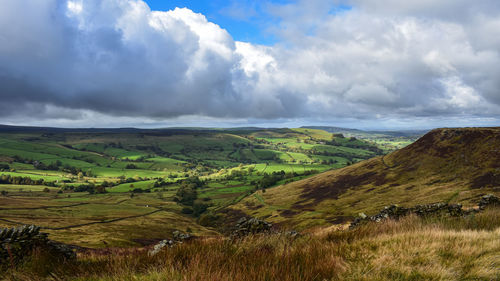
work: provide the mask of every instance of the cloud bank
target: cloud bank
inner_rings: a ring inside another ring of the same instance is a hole
[[[281,40],[271,47],[236,41],[224,29],[186,8],[163,12],[153,11],[141,0],[18,0],[2,3],[0,14],[0,119],[28,123],[32,120],[74,120],[76,124],[100,125],[94,118],[115,118],[119,120],[173,120],[185,116],[198,116],[222,120],[338,120],[347,119],[370,120],[405,120],[415,118],[434,120],[441,118],[474,118],[498,121],[500,114],[500,9],[495,0],[477,0],[471,8],[463,9],[471,2],[463,0],[435,1],[358,0],[333,2],[320,0],[268,5],[269,16],[279,19],[279,25],[270,28]],[[351,7],[339,10],[339,5]]]

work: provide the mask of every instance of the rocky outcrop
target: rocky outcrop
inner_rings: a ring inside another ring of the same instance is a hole
[[[153,256],[157,254],[163,249],[169,247],[167,248],[173,247],[176,243],[176,242],[172,240],[167,239],[161,241],[152,247],[154,248],[147,253],[151,256]]]
[[[179,231],[175,231],[171,234],[173,234],[173,239],[166,239],[161,241],[152,247],[154,248],[147,253],[151,256],[158,254],[162,249],[166,248],[170,248],[176,245],[192,239],[195,237],[187,233],[183,233]]]
[[[179,231],[174,231],[173,234],[173,240],[177,242],[181,242],[185,241],[190,240],[194,237],[187,233],[183,233]]]
[[[67,245],[53,241],[48,239],[48,234],[40,232],[40,227],[33,225],[25,225],[15,228],[0,228],[0,266],[8,264],[10,265],[14,265],[21,261],[24,258],[28,256],[37,248],[49,254],[55,258],[68,260],[77,258],[75,252]]]
[[[231,235],[232,238],[238,238],[253,234],[264,233],[269,233],[271,230],[272,224],[260,219],[254,218],[250,218],[242,217],[237,223],[234,230]]]
[[[418,205],[412,208],[406,208],[395,205],[387,206],[377,214],[372,216],[367,216],[363,213],[350,224],[350,228],[353,228],[363,223],[371,221],[379,222],[385,219],[397,219],[410,214],[415,214],[421,217],[443,215],[458,217],[479,211],[477,209],[463,210],[461,204],[433,203],[434,204]],[[489,206],[500,206],[500,198],[493,195],[484,195],[478,204],[479,210],[483,210]]]
[[[490,206],[500,206],[500,198],[497,197],[493,195],[489,194],[490,195],[484,195],[481,199],[478,205],[480,210],[483,210]]]

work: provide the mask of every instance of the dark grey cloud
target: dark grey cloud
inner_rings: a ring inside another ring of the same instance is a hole
[[[469,118],[497,120],[500,115],[500,9],[494,0],[478,0],[472,5],[466,0],[427,1],[363,0],[330,1],[324,0],[297,1],[283,5],[266,4],[269,14],[279,19],[279,25],[269,28],[282,40],[274,46],[263,46],[235,41],[225,30],[187,9],[159,12],[152,11],[141,0],[19,0],[3,2],[0,12],[0,120],[27,122],[31,120],[79,120],[80,124],[93,124],[105,116],[118,122],[156,122],[203,116],[221,120],[298,119],[337,120],[353,118],[357,120],[406,120],[413,118],[437,119],[442,118]],[[336,10],[338,4],[353,6],[351,10]]]
[[[221,117],[238,117],[242,116],[271,117],[276,115],[276,109],[262,107],[254,111],[247,104],[261,102],[254,101],[250,93],[236,92],[234,83],[236,79],[247,80],[239,66],[240,56],[235,53],[235,43],[229,34],[218,26],[207,21],[204,16],[183,8],[167,12],[151,12],[143,1],[102,1],[98,0],[76,1],[32,1],[23,0],[3,3],[1,18],[0,37],[9,43],[0,47],[0,64],[1,94],[4,104],[16,104],[18,111],[28,104],[47,102],[59,107],[96,111],[117,116],[144,116],[164,118],[193,114]],[[39,6],[23,15],[23,7],[31,6],[32,2]]]

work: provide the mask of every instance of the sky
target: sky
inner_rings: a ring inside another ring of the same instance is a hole
[[[366,129],[428,129],[438,127],[479,126],[500,126],[500,7],[497,0],[405,0],[264,0],[260,1],[242,0],[184,1],[178,0],[4,0],[0,4],[0,124],[65,127],[133,127],[150,128],[188,126],[221,127],[259,126],[268,127],[295,127],[307,125],[335,126]]]
[[[166,0],[149,0],[145,1],[152,10],[166,11],[178,8],[187,8],[191,10],[195,13],[202,13],[207,19],[207,20],[216,24],[228,31],[235,41],[251,42],[255,44],[271,45],[277,42],[272,32],[268,31],[267,27],[271,26],[277,23],[277,19],[266,13],[265,9],[268,4],[264,1],[248,1],[243,0],[237,1],[218,0],[206,1],[200,0],[190,1],[174,0],[170,1]],[[287,1],[276,1],[271,3],[287,3]]]

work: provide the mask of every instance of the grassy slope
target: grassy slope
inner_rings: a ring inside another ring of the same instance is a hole
[[[275,280],[280,281],[299,280],[304,281],[329,280],[500,280],[500,210],[492,208],[475,216],[464,218],[431,218],[423,219],[412,216],[404,218],[400,222],[390,221],[368,224],[352,230],[319,230],[307,233],[297,238],[281,234],[259,235],[232,242],[223,238],[200,239],[165,249],[156,256],[149,256],[146,249],[111,249],[81,253],[75,262],[57,263],[39,254],[19,268],[7,270],[3,277],[8,280],[56,280],[230,280]]]
[[[86,247],[129,246],[135,246],[149,239],[153,241],[162,239],[171,236],[172,231],[177,230],[185,232],[189,231],[196,235],[217,235],[215,231],[208,229],[197,224],[193,218],[180,214],[181,207],[170,199],[175,192],[163,192],[161,197],[156,193],[137,194],[132,198],[126,193],[117,193],[99,194],[90,196],[85,193],[74,193],[66,194],[56,197],[52,194],[44,193],[34,193],[30,196],[25,193],[18,193],[13,190],[13,196],[0,197],[0,210],[1,218],[12,222],[0,221],[0,225],[7,227],[17,226],[14,222],[21,222],[27,224],[34,224],[44,227],[44,232],[50,233],[54,240]],[[67,229],[51,229],[63,227],[70,227]],[[31,187],[23,186],[24,190]],[[109,222],[116,219],[122,219],[117,221]],[[81,225],[91,223],[86,226]]]
[[[430,132],[413,144],[386,156],[373,158],[339,170],[329,171],[311,178],[270,189],[265,192],[259,191],[231,208],[251,215],[265,218],[270,221],[292,225],[301,229],[315,225],[320,225],[350,220],[360,212],[374,213],[389,204],[411,205],[441,201],[460,203],[470,207],[480,194],[491,193],[499,194],[500,176],[498,172],[500,155],[500,128],[473,128],[469,129],[437,129]]]

